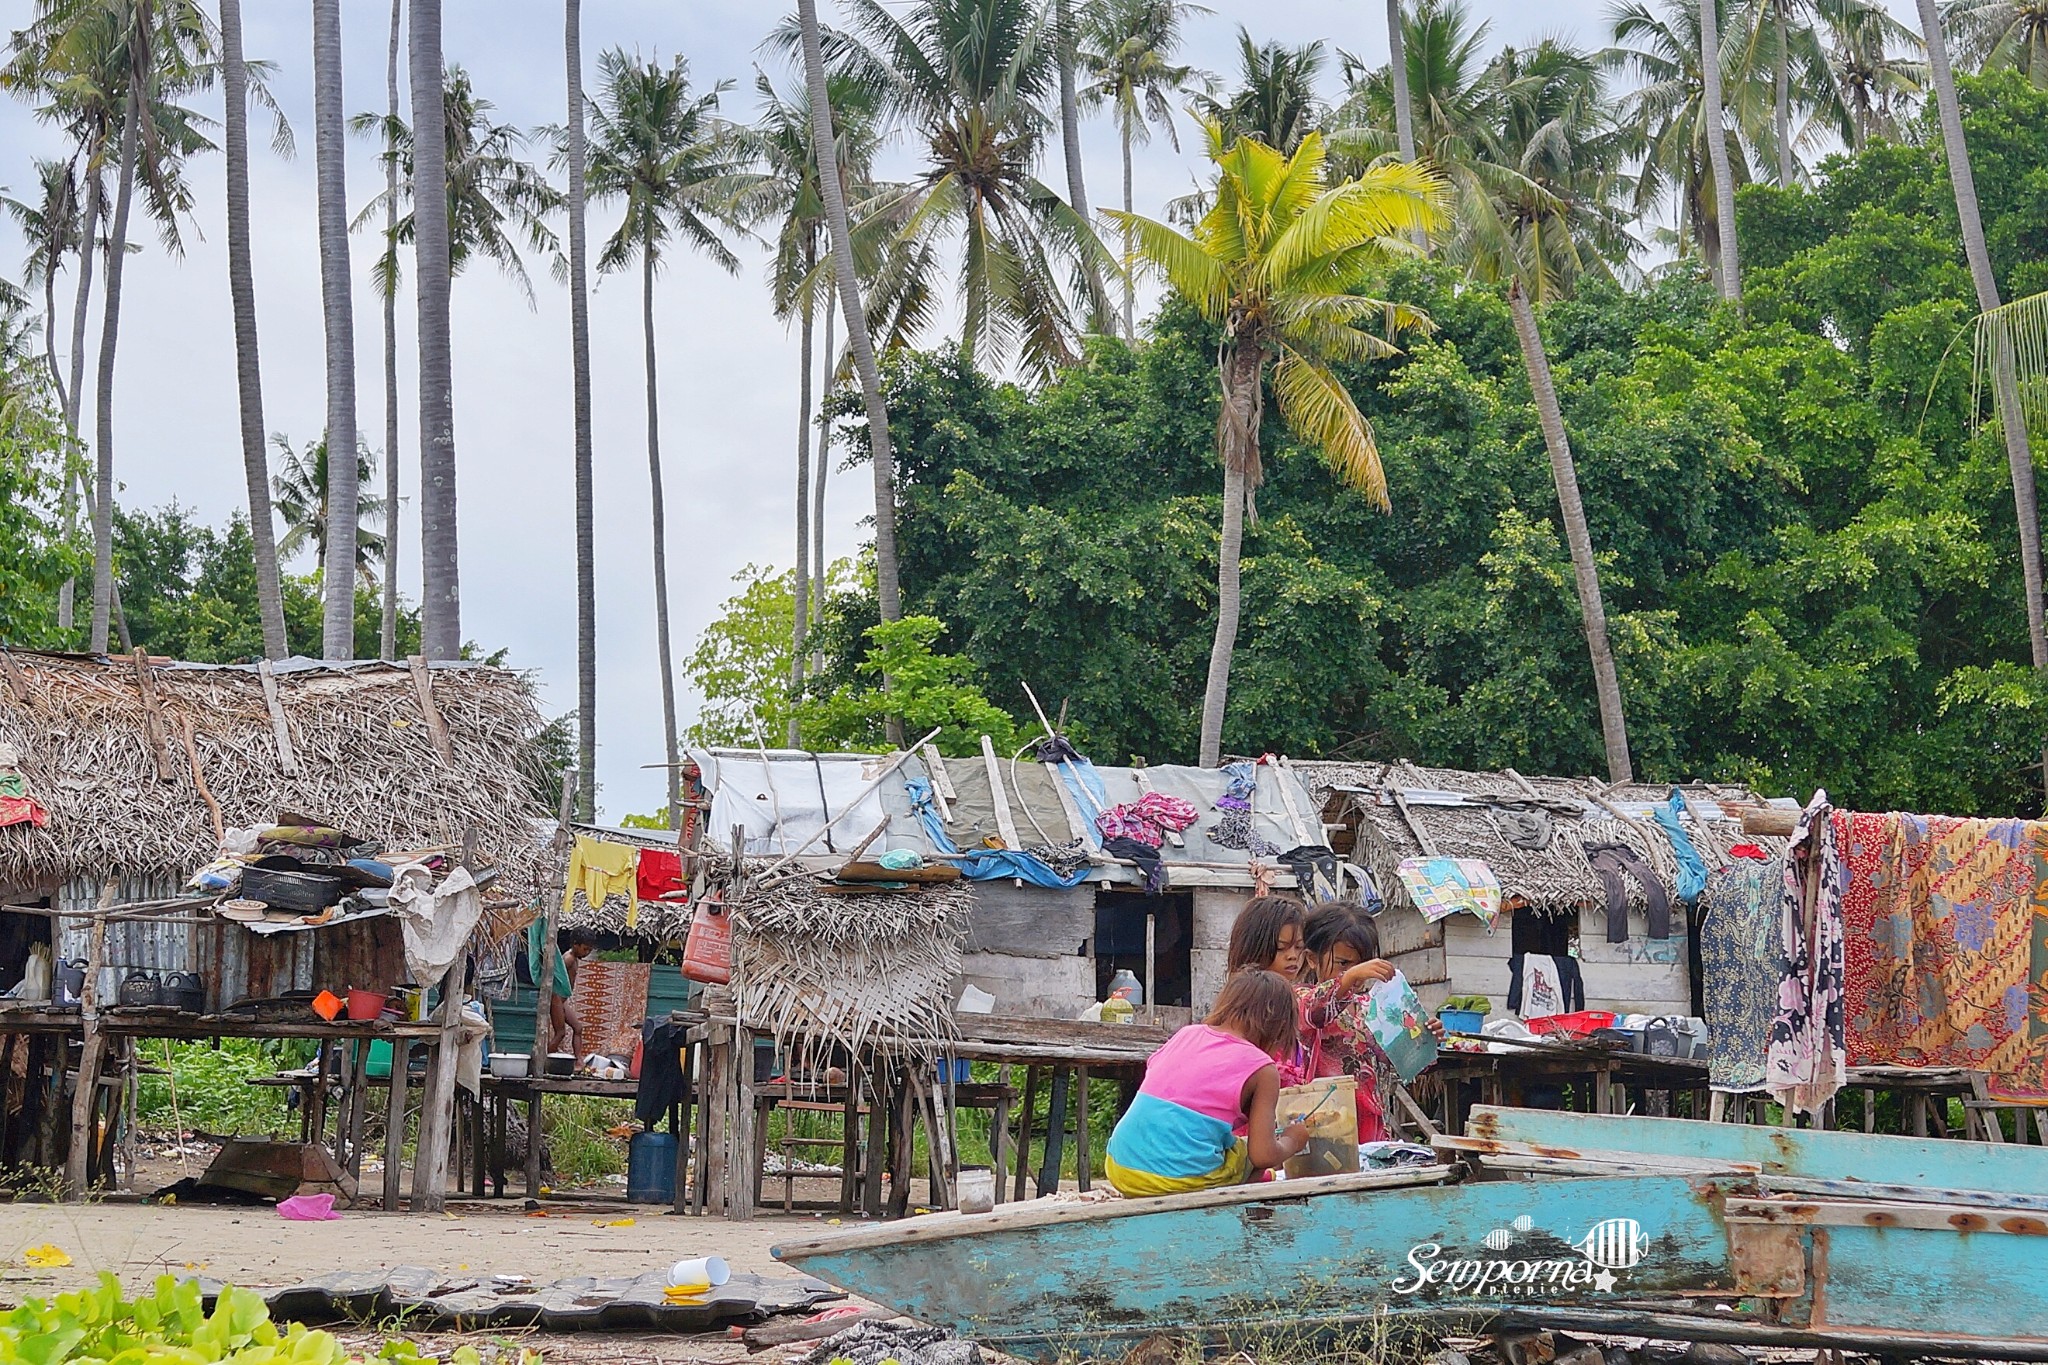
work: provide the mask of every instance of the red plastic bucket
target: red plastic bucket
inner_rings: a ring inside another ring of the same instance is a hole
[[[380,1017],[387,1002],[386,995],[352,987],[347,994],[346,1015],[350,1021],[372,1021]]]

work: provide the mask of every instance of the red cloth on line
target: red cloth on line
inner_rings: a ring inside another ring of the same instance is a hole
[[[1736,843],[1730,847],[1729,854],[1734,857],[1763,861],[1768,860],[1768,854],[1762,847],[1753,843]]]
[[[46,826],[48,820],[47,811],[40,803],[29,797],[0,796],[0,827],[26,823],[38,827]]]
[[[688,885],[682,875],[682,866],[679,852],[651,849],[643,849],[639,852],[636,866],[637,898],[642,901],[658,900],[666,893],[688,890]]]

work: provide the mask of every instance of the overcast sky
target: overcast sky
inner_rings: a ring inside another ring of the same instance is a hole
[[[453,286],[463,634],[535,674],[550,715],[576,704],[567,293],[533,262],[537,307],[487,263],[475,266]],[[741,248],[744,270],[731,277],[700,257],[675,255],[656,288],[673,627],[679,663],[748,563],[791,564],[797,340],[770,315],[761,248]],[[217,524],[243,503],[220,157],[204,157],[191,166],[197,219],[183,258],[169,258],[152,237],[127,266],[116,399],[116,469],[123,505],[142,509],[176,499]],[[662,732],[654,635],[638,279],[631,273],[596,282],[592,313],[598,536],[600,805],[607,818],[660,806]],[[285,162],[265,149],[265,125],[252,126],[254,258],[267,425],[302,446],[325,421],[312,135],[309,6],[262,0],[244,7],[247,54],[276,64],[272,85],[300,137],[299,157]],[[783,9],[760,0],[590,0],[583,15],[587,84],[602,50],[616,45],[663,58],[684,53],[700,86],[731,78],[726,114],[751,119],[757,62],[780,82],[794,77],[758,46]],[[505,120],[526,128],[564,117],[560,5],[539,0],[447,0],[444,51]],[[1220,0],[1189,25],[1187,59],[1213,72],[1234,72],[1236,28],[1293,44],[1317,38],[1378,63],[1385,60],[1384,5],[1356,0]],[[369,277],[375,241],[358,235],[353,254],[359,426],[375,448],[383,441],[380,305]],[[1543,6],[1471,0],[1500,44],[1564,34],[1592,46],[1603,42],[1602,0],[1562,0]],[[387,1],[343,0],[347,110],[383,111]],[[418,597],[416,419],[412,298],[399,306],[404,516],[401,590]],[[31,193],[30,156],[62,154],[62,140],[18,102],[0,102],[0,185]],[[1158,139],[1139,156],[1136,197],[1142,213],[1189,189],[1197,168]],[[853,554],[873,507],[865,470],[832,482],[828,554]],[[1119,176],[1113,128],[1098,118],[1083,131],[1091,201],[1110,203]],[[382,188],[373,145],[353,139],[347,172],[352,213]],[[22,243],[0,228],[0,275],[19,279]],[[0,29],[26,21],[31,0],[3,0]],[[614,205],[591,209],[593,242],[616,226]],[[195,102],[217,117],[217,92]],[[1042,177],[1064,188],[1057,162]],[[680,698],[685,725],[697,703]]]

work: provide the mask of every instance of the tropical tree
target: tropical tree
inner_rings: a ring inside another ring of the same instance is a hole
[[[1722,298],[1740,303],[1739,257],[1734,209],[1734,188],[1726,135],[1719,36],[1719,11],[1723,0],[1695,0],[1699,17],[1700,69],[1702,76],[1702,116],[1707,132],[1707,151],[1712,173],[1718,225],[1719,266],[1718,283]]]
[[[1924,91],[1927,82],[1925,62],[1914,55],[1920,41],[1911,31],[1895,36],[1898,26],[1886,13],[1865,9],[1826,21],[1830,34],[1827,50],[1832,77],[1846,118],[1847,140],[1850,150],[1860,150],[1874,137],[1898,138],[1907,112]]]
[[[737,201],[750,185],[744,143],[717,115],[719,99],[731,84],[723,81],[701,96],[692,91],[687,61],[679,55],[666,66],[611,49],[599,57],[600,90],[590,109],[589,191],[598,201],[624,200],[623,220],[599,252],[599,272],[623,270],[637,260],[641,270],[647,437],[654,561],[657,644],[662,691],[669,810],[679,813],[679,752],[667,588],[664,496],[660,451],[654,287],[666,250],[675,242],[696,249],[732,274],[740,263],[720,235],[720,228],[741,231]]]
[[[450,314],[450,288],[456,264],[452,198],[455,186],[447,148],[452,121],[446,116],[440,0],[414,0],[410,14],[409,75],[416,135],[408,184],[415,200],[413,238],[415,248],[420,420],[422,603],[422,652],[430,659],[458,658],[461,640]],[[395,270],[386,272],[387,287],[395,287]]]
[[[1050,122],[1044,106],[1057,84],[1057,45],[1033,0],[918,0],[898,11],[877,0],[857,0],[850,6],[852,33],[832,35],[838,68],[881,89],[889,112],[913,125],[925,159],[899,207],[908,236],[958,231],[960,236],[959,304],[962,316],[961,349],[968,358],[998,363],[1015,353],[1028,373],[1041,377],[1075,358],[1075,301],[1091,294],[1090,273],[1108,262],[1087,220],[1035,175]]]
[[[832,258],[832,274],[848,333],[848,346],[862,390],[874,487],[875,550],[878,612],[884,623],[901,619],[900,569],[897,548],[893,448],[881,378],[862,300],[823,48],[823,37],[814,0],[798,0],[798,43],[814,129],[819,131],[813,142]],[[890,719],[889,740],[902,743],[900,716]]]
[[[1360,326],[1380,319],[1392,332],[1429,325],[1421,313],[1360,294],[1406,246],[1403,236],[1439,226],[1439,180],[1410,162],[1375,166],[1354,182],[1328,183],[1323,136],[1310,131],[1291,155],[1244,134],[1226,146],[1221,124],[1204,123],[1210,158],[1219,169],[1210,207],[1191,234],[1136,215],[1127,218],[1141,256],[1222,330],[1217,448],[1224,472],[1216,624],[1203,703],[1199,763],[1217,764],[1241,606],[1240,564],[1245,513],[1263,475],[1260,440],[1267,366],[1282,419],[1301,441],[1323,454],[1340,477],[1382,508],[1389,506],[1385,476],[1372,432],[1332,365],[1389,356],[1394,345]]]
[[[235,341],[240,435],[265,655],[274,659],[286,657],[288,648],[282,587],[279,577],[265,445],[260,362],[251,253],[248,129],[249,75],[243,44],[240,0],[220,0],[221,51],[224,92],[223,146],[225,155],[228,268]]]
[[[1056,50],[1063,159],[1068,189],[1068,203],[1083,222],[1090,222],[1080,139],[1080,102],[1077,82],[1081,28],[1091,7],[1087,0],[1053,0],[1052,36]],[[1085,262],[1092,314],[1091,327],[1104,333],[1111,329],[1108,299],[1098,262],[1092,259]]]
[[[43,347],[46,365],[60,410],[65,401],[65,380],[56,340],[56,280],[66,256],[80,248],[80,212],[75,164],[63,158],[35,158],[34,165],[39,194],[33,201],[0,196],[0,203],[29,247],[23,270],[23,286],[28,289],[39,289],[43,297]]]
[[[275,507],[287,530],[277,543],[280,557],[288,560],[310,546],[324,579],[330,557],[334,483],[327,439],[313,440],[297,451],[283,433],[273,433],[271,440],[278,452],[278,471],[273,480]],[[374,524],[383,511],[382,500],[372,495],[358,498],[359,525],[353,540],[352,577],[358,575],[367,583],[376,584],[384,546]],[[375,477],[375,460],[366,443],[358,443],[354,472],[358,484]]]
[[[1962,59],[1985,71],[2013,69],[2028,77],[2038,87],[2048,87],[2048,0],[1953,0],[1945,7],[1944,20],[1957,41]]]
[[[1227,144],[1241,137],[1252,137],[1290,157],[1308,135],[1322,126],[1326,112],[1314,88],[1326,61],[1325,47],[1319,40],[1291,48],[1276,42],[1257,44],[1242,26],[1238,33],[1240,69],[1238,87],[1226,96],[1198,95],[1195,102],[1206,118],[1218,125]]]
[[[383,352],[384,410],[384,493],[385,515],[379,653],[384,660],[396,660],[399,617],[398,605],[400,477],[400,432],[396,316],[397,280],[389,279],[380,290]],[[400,126],[400,67],[403,31],[403,0],[392,0],[386,60],[387,128]],[[383,162],[385,181],[385,237],[388,242],[397,236],[399,156],[387,140]]]
[[[326,365],[326,439],[346,450],[357,449],[354,340],[345,178],[346,126],[342,87],[342,57],[339,0],[313,0],[315,131],[319,244]],[[356,553],[354,544],[360,519],[357,462],[344,460],[329,468],[326,508],[329,523],[322,544],[324,608],[322,658],[353,658]]]
[[[1402,47],[1409,108],[1417,114],[1404,141],[1399,126],[1402,100],[1391,66],[1369,70],[1358,58],[1345,54],[1343,69],[1348,94],[1335,116],[1334,146],[1370,157],[1393,153],[1405,160],[1444,161],[1447,147],[1468,143],[1486,116],[1489,21],[1476,22],[1463,0],[1427,0],[1404,18]],[[1362,143],[1361,134],[1378,135]]]
[[[1675,201],[1675,245],[1681,257],[1698,253],[1723,290],[1721,236],[1727,222],[1714,167],[1725,161],[1733,189],[1752,179],[1752,161],[1770,141],[1771,97],[1763,68],[1731,66],[1724,51],[1719,73],[1724,109],[1733,114],[1732,126],[1708,118],[1700,57],[1703,47],[1699,6],[1692,0],[1660,0],[1655,10],[1648,0],[1617,0],[1608,11],[1614,43],[1596,58],[1607,70],[1626,72],[1635,84],[1620,102],[1621,113],[1638,153],[1632,207],[1637,217],[1647,217],[1663,200]],[[1716,157],[1709,127],[1721,129],[1723,155]]]
[[[1133,214],[1133,146],[1150,141],[1152,123],[1162,127],[1175,151],[1179,152],[1173,102],[1196,77],[1195,67],[1173,61],[1182,41],[1182,26],[1189,15],[1209,11],[1181,0],[1098,0],[1083,11],[1077,58],[1088,81],[1080,97],[1092,107],[1109,106],[1119,134],[1122,170],[1122,208],[1125,215]],[[1132,240],[1126,227],[1122,243],[1123,290],[1122,321],[1126,340],[1135,340],[1135,289]]]
[[[564,42],[567,115],[562,137],[567,183],[569,233],[568,276],[570,285],[573,452],[577,578],[577,814],[585,822],[595,819],[597,694],[596,687],[596,625],[594,539],[594,465],[586,239],[587,156],[580,28],[581,0],[564,0]]]
[[[1854,144],[1857,137],[1856,115],[1841,79],[1846,64],[1837,58],[1843,43],[1861,46],[1874,42],[1881,53],[1890,43],[1909,37],[1911,32],[1870,0],[1765,0],[1742,9],[1741,51],[1730,55],[1732,64],[1743,69],[1769,67],[1772,81],[1772,141],[1778,187],[1789,188],[1800,172],[1797,149],[1820,133]],[[1794,117],[1802,118],[1805,126],[1795,133]]]
[[[2018,370],[2009,330],[1996,338],[1990,361],[1995,407],[2007,455],[2018,524],[2032,666],[2037,673],[2048,673],[2048,616],[2044,614],[2039,508],[2026,414],[2018,387]],[[1992,316],[2001,308],[2000,292],[1988,251],[1947,43],[1934,0],[1917,0],[1944,152],[1966,256],[1981,316]],[[2048,750],[2043,750],[2044,781],[2048,781]]]
[[[1564,296],[1582,275],[1608,273],[1612,261],[1625,258],[1630,244],[1616,205],[1626,140],[1609,113],[1594,59],[1548,40],[1529,53],[1505,52],[1491,71],[1493,119],[1452,174],[1457,187],[1456,232],[1446,251],[1476,278],[1504,285],[1552,471],[1589,653],[1610,780],[1629,781],[1633,774],[1623,702],[1609,636],[1598,568],[1573,458],[1536,312],[1536,306]]]

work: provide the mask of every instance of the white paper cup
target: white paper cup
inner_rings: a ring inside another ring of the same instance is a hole
[[[730,1278],[730,1270],[727,1262],[721,1257],[710,1256],[679,1260],[670,1267],[669,1285],[707,1285],[714,1288],[726,1284]]]
[[[957,1192],[957,1208],[963,1215],[992,1212],[995,1204],[995,1185],[993,1172],[987,1169],[965,1168],[959,1172]]]

